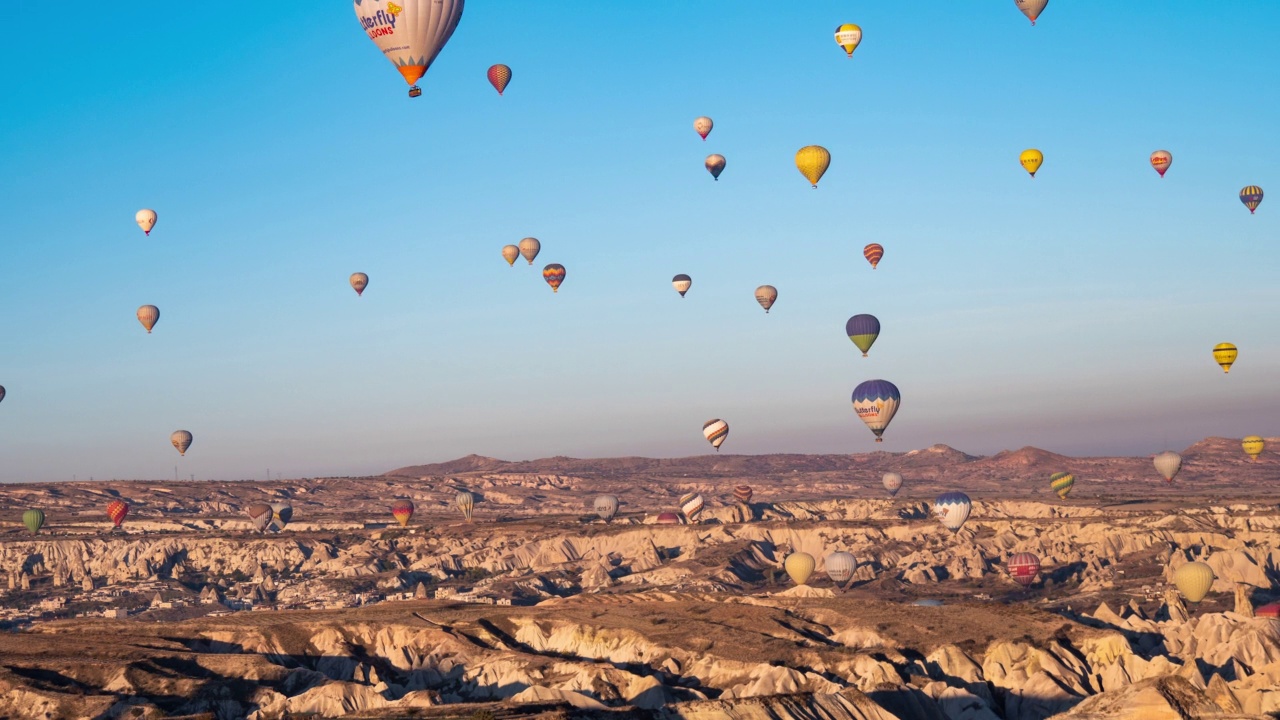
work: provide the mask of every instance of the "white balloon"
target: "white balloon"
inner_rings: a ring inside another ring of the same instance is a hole
[[[362,27],[370,38],[400,72],[408,84],[413,86],[427,71],[455,30],[462,15],[465,0],[354,0],[353,7]]]
[[[144,230],[144,233],[148,235],[155,225],[157,221],[157,214],[154,210],[148,209],[141,209],[135,215],[135,220],[139,227]]]

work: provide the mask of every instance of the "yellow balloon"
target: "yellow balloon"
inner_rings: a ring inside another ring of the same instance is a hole
[[[862,29],[856,24],[847,23],[839,26],[835,32],[835,40],[846,52],[850,58],[860,43],[862,38]]]
[[[782,567],[797,585],[805,585],[813,574],[813,570],[818,564],[808,552],[798,552],[789,554],[786,560],[782,560]]]
[[[1259,436],[1254,435],[1243,438],[1242,445],[1244,452],[1252,458],[1254,462],[1257,462],[1259,457],[1265,449],[1265,442],[1263,438]]]
[[[1035,148],[1024,150],[1020,156],[1020,163],[1030,174],[1033,178],[1043,162],[1043,153]]]
[[[1229,372],[1230,368],[1238,357],[1238,349],[1232,343],[1220,343],[1213,348],[1213,355],[1215,360],[1223,369],[1225,373]]]
[[[1174,583],[1185,599],[1194,603],[1200,602],[1209,592],[1215,579],[1215,574],[1209,565],[1201,562],[1192,562],[1179,567],[1174,574]]]
[[[831,156],[828,150],[823,147],[815,145],[810,145],[800,149],[795,156],[795,162],[798,169],[814,188],[827,170],[830,164]]]

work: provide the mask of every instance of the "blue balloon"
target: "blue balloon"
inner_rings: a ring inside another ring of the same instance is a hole
[[[877,379],[865,381],[857,386],[852,395],[853,406],[855,411],[876,437],[876,442],[882,442],[881,436],[900,406],[901,398],[898,388],[889,381]]]
[[[953,532],[957,532],[967,519],[971,511],[972,504],[970,498],[962,492],[947,492],[938,496],[935,502],[933,511],[943,525]]]

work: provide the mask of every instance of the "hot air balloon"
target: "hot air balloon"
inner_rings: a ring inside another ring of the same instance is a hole
[[[620,503],[618,497],[614,495],[599,495],[594,502],[594,511],[604,521],[608,522],[617,514]]]
[[[714,124],[710,117],[702,116],[695,119],[693,126],[695,130],[701,137],[705,141],[707,137],[713,128]]]
[[[38,509],[29,509],[23,513],[23,523],[28,530],[33,534],[37,534],[45,522],[45,515],[43,511]]]
[[[884,254],[884,247],[877,243],[872,243],[865,246],[863,252],[864,256],[871,265],[874,271],[877,267],[879,262],[882,258]]]
[[[697,524],[704,508],[704,500],[702,496],[695,492],[684,494],[680,499],[680,510],[691,524]]]
[[[784,570],[797,585],[805,585],[812,575],[816,566],[816,562],[812,555],[804,552],[796,552],[787,556],[784,561]]]
[[[512,72],[510,67],[504,64],[495,64],[490,67],[487,72],[487,77],[489,81],[501,96],[512,78]]]
[[[161,315],[159,309],[153,305],[144,305],[139,307],[136,314],[138,319],[147,331],[149,335]]]
[[[157,215],[155,211],[150,209],[141,209],[135,215],[135,221],[148,237],[157,221]]]
[[[3,400],[6,394],[6,389],[2,386],[0,386],[0,401],[4,401]]]
[[[839,26],[835,32],[835,41],[846,51],[847,56],[851,58],[855,50],[860,43],[862,38],[862,30],[858,25],[847,23]]]
[[[1174,572],[1174,583],[1185,599],[1190,602],[1197,603],[1204,599],[1210,591],[1215,579],[1215,574],[1210,566],[1202,562],[1191,562],[1183,565]]]
[[[878,379],[861,382],[853,391],[852,400],[854,410],[876,437],[876,442],[882,442],[882,435],[894,416],[901,403],[899,389],[890,382]]]
[[[416,83],[426,72],[452,35],[462,15],[465,0],[354,0],[354,10],[364,30],[410,85],[410,97],[416,97],[422,93]]]
[[[1026,588],[1033,584],[1040,567],[1040,559],[1034,553],[1016,553],[1009,558],[1007,565],[1011,578]]]
[[[1155,456],[1153,460],[1154,465],[1158,473],[1168,482],[1172,482],[1174,478],[1180,470],[1182,463],[1182,458],[1179,454],[1169,451],[1165,451]]]
[[[1252,458],[1254,462],[1258,461],[1259,457],[1265,449],[1265,441],[1261,436],[1254,435],[1243,438],[1242,443],[1242,447],[1245,453]]]
[[[272,511],[272,522],[275,526],[275,530],[278,532],[282,531],[291,521],[293,516],[293,509],[289,503],[285,502],[270,503]]]
[[[534,260],[540,252],[540,241],[535,238],[527,237],[520,241],[518,247],[521,255],[527,260],[529,265],[533,265]]]
[[[185,456],[185,453],[192,443],[193,437],[189,431],[183,430],[177,430],[171,434],[171,443],[179,452],[181,456]]]
[[[248,506],[245,510],[246,514],[249,518],[253,527],[260,532],[265,532],[270,525],[273,519],[274,512],[270,504],[263,503],[255,503]]]
[[[358,296],[362,296],[363,291],[367,288],[369,280],[368,275],[362,272],[356,272],[350,276],[349,281],[352,288],[357,292]]]
[[[1250,211],[1252,215],[1263,200],[1264,194],[1262,188],[1253,184],[1242,189],[1239,196],[1241,201]]]
[[[1172,154],[1165,150],[1157,150],[1150,155],[1150,162],[1153,168],[1163,177],[1171,164],[1172,160]]]
[[[679,514],[672,512],[661,512],[656,519],[656,524],[673,525],[678,525],[683,523]]]
[[[933,513],[945,527],[955,533],[961,528],[969,516],[972,504],[968,496],[961,492],[947,492],[938,496],[933,507]]]
[[[832,581],[838,585],[842,585],[851,580],[856,569],[857,564],[856,559],[853,555],[847,552],[840,551],[827,556],[824,561],[825,571]]]
[[[1033,179],[1036,173],[1043,163],[1043,156],[1042,152],[1036,149],[1027,149],[1022,152],[1020,156],[1020,163],[1030,174]]]
[[[713,419],[704,423],[703,432],[704,436],[711,444],[718,451],[729,433],[729,427],[726,421],[718,419]]]
[[[761,285],[755,291],[755,300],[762,306],[767,314],[776,301],[778,293],[775,287],[770,285]]]
[[[461,491],[456,495],[455,502],[456,506],[461,510],[467,522],[471,522],[473,517],[473,513],[475,502],[475,497],[472,493],[465,491]]]
[[[550,285],[554,292],[558,292],[558,288],[564,280],[566,273],[564,266],[556,263],[552,263],[544,267],[543,274],[544,280]]]
[[[1058,494],[1061,499],[1065,499],[1070,493],[1075,483],[1074,475],[1064,472],[1060,472],[1050,475],[1050,485],[1052,490]]]
[[[1220,343],[1214,347],[1213,352],[1214,360],[1221,366],[1225,373],[1229,373],[1230,369],[1238,357],[1238,350],[1236,346],[1230,343]]]
[[[520,250],[518,246],[509,244],[502,248],[502,256],[509,264],[509,266],[513,266],[515,261],[520,257]]]
[[[722,172],[726,165],[726,160],[724,156],[719,154],[712,154],[707,156],[704,163],[706,168],[716,181]]]
[[[744,485],[740,485],[734,487],[733,494],[736,501],[745,505],[749,504],[753,496],[753,490],[750,486]]]
[[[115,528],[120,528],[127,515],[129,510],[129,506],[126,502],[119,500],[112,500],[106,507],[106,512],[108,516],[114,524]]]
[[[803,176],[811,183],[812,187],[816,188],[819,181],[830,165],[831,156],[828,150],[823,147],[815,145],[802,147],[795,155],[795,164]]]
[[[675,289],[680,295],[683,298],[691,286],[691,279],[689,275],[681,273],[683,274],[678,274],[673,277],[672,284]]]
[[[896,496],[900,489],[903,483],[903,477],[899,473],[893,472],[883,474],[882,483],[891,496]]]
[[[849,338],[862,352],[863,357],[867,357],[870,349],[878,337],[880,330],[880,324],[877,318],[869,314],[859,314],[849,318],[846,324],[846,333]]]
[[[1033,27],[1038,17],[1047,5],[1048,0],[1015,0],[1017,7],[1030,21]]]
[[[415,506],[411,499],[398,499],[391,507],[391,511],[394,518],[404,527],[408,525],[415,511]]]

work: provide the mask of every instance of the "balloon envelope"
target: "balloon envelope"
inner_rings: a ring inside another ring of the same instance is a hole
[[[415,512],[415,505],[410,499],[399,499],[391,507],[391,511],[393,516],[403,527],[407,526]]]
[[[457,494],[455,498],[455,504],[461,511],[468,522],[472,521],[475,502],[475,497],[471,492],[462,491]]]
[[[682,296],[683,298],[691,286],[691,279],[689,275],[685,274],[678,274],[673,277],[672,284],[676,291]]]
[[[106,505],[106,512],[116,528],[120,527],[127,515],[129,510],[129,506],[126,502],[119,500],[114,500]]]
[[[184,430],[176,430],[171,435],[171,443],[179,452],[181,456],[184,456],[186,451],[191,446],[193,438],[192,434],[188,431]]]
[[[798,585],[805,585],[812,575],[815,568],[816,562],[812,555],[804,552],[797,552],[788,555],[784,561],[784,569],[793,581]]]
[[[599,495],[594,502],[594,510],[598,516],[607,522],[613,518],[618,511],[620,503],[618,498],[614,495]]]
[[[292,519],[293,515],[293,509],[289,503],[284,502],[270,503],[272,510],[272,522],[275,523],[277,532],[283,530]]]
[[[743,504],[749,504],[753,496],[753,491],[751,487],[746,485],[739,485],[734,488],[733,495],[736,501]]]
[[[892,382],[877,379],[862,382],[855,389],[852,395],[853,409],[876,437],[876,442],[882,442],[882,435],[900,406],[901,397],[898,389]]]
[[[148,235],[156,223],[157,219],[157,215],[155,211],[150,209],[141,209],[135,215],[135,220],[139,227],[144,230],[144,233]]]
[[[353,8],[365,32],[396,68],[411,87],[423,76],[450,38],[457,26],[464,8],[464,0],[354,0]]]
[[[682,524],[682,522],[679,514],[672,512],[662,512],[657,516],[656,521],[657,524],[662,524],[677,525]]]
[[[1153,168],[1163,177],[1171,164],[1172,160],[1172,154],[1165,150],[1157,150],[1150,155],[1150,162]]]
[[[863,357],[867,357],[869,350],[876,340],[880,332],[880,323],[875,316],[867,314],[859,314],[849,318],[846,324],[846,333],[851,341],[862,351]]]
[[[520,253],[527,261],[531,266],[539,253],[541,248],[540,241],[535,238],[530,237],[526,237],[519,242],[518,246]]]
[[[368,275],[362,272],[352,273],[349,279],[351,287],[357,292],[358,296],[361,295],[368,285],[369,280]]]
[[[1038,17],[1047,5],[1048,0],[1015,0],[1017,7],[1030,21],[1033,27]]]
[[[1075,479],[1072,474],[1064,472],[1059,472],[1050,475],[1050,485],[1052,490],[1059,495],[1060,499],[1065,499],[1071,491],[1075,483]]]
[[[1178,473],[1182,465],[1182,457],[1177,453],[1169,451],[1165,451],[1157,455],[1153,458],[1153,463],[1158,473],[1168,482],[1172,482],[1174,478]]]
[[[1020,154],[1020,163],[1030,174],[1033,178],[1043,162],[1043,154],[1038,149],[1027,149]]]
[[[719,154],[713,154],[706,157],[704,164],[709,173],[712,174],[713,178],[718,181],[719,177],[726,165],[726,160],[724,156]]]
[[[797,168],[815,189],[819,181],[829,167],[831,159],[829,151],[823,147],[814,145],[801,148],[796,154],[795,161]]]
[[[1032,553],[1019,553],[1009,557],[1008,568],[1011,578],[1024,587],[1028,587],[1033,584],[1040,567],[1040,559]]]
[[[245,511],[251,522],[252,526],[260,532],[264,532],[272,522],[274,512],[270,504],[263,503],[255,503],[248,506]]]
[[[520,250],[518,246],[509,244],[502,248],[502,256],[509,264],[509,266],[513,266],[515,261],[520,257]]]
[[[871,265],[874,271],[877,267],[879,262],[882,258],[884,254],[884,250],[883,246],[877,243],[872,243],[865,246],[863,252],[865,258]]]
[[[680,498],[680,510],[689,521],[694,524],[698,523],[705,506],[703,497],[697,493],[688,493]]]
[[[852,57],[854,51],[860,43],[862,38],[862,29],[856,24],[847,23],[839,26],[835,32],[835,40],[846,52],[848,57]]]
[[[848,582],[853,576],[857,565],[855,557],[847,552],[840,551],[827,556],[824,562],[826,572],[833,582],[840,584]]]
[[[717,451],[726,439],[729,432],[729,428],[728,423],[720,419],[713,419],[704,423],[703,432],[704,436],[712,445]]]
[[[702,116],[697,118],[696,118],[693,124],[695,131],[705,140],[715,125],[710,117]]]
[[[1263,200],[1264,195],[1263,190],[1258,186],[1253,185],[1244,187],[1240,192],[1239,197],[1241,201],[1250,211],[1252,215]]]
[[[161,315],[159,309],[153,305],[143,305],[137,309],[137,317],[146,330],[149,335]]]
[[[43,511],[38,509],[29,509],[23,513],[23,523],[28,530],[33,534],[38,533],[45,521],[45,515]]]
[[[1256,462],[1265,448],[1265,442],[1262,437],[1255,435],[1245,437],[1242,441],[1242,447],[1245,453],[1249,456]]]
[[[1210,591],[1216,576],[1210,566],[1201,562],[1191,562],[1183,565],[1174,572],[1174,583],[1185,599],[1196,604],[1205,598]]]
[[[0,386],[0,401],[4,401],[3,400],[6,394],[6,389],[2,386]]]
[[[510,67],[504,64],[495,64],[488,69],[487,73],[487,77],[489,81],[501,96],[511,79],[512,73]]]
[[[888,472],[883,475],[882,484],[892,497],[897,495],[903,483],[903,478],[901,474],[894,472]]]
[[[554,292],[558,292],[558,289],[564,280],[566,275],[566,271],[563,265],[553,263],[544,267],[543,274],[544,279]]]
[[[757,288],[755,292],[755,298],[768,314],[770,309],[776,301],[778,294],[777,289],[770,285],[762,285]]]
[[[933,507],[934,514],[945,527],[954,533],[960,529],[970,515],[972,504],[968,496],[961,492],[947,492],[938,496]]]
[[[1213,352],[1214,359],[1224,371],[1224,373],[1229,373],[1230,369],[1238,357],[1238,350],[1236,346],[1230,343],[1220,343],[1214,347]]]

